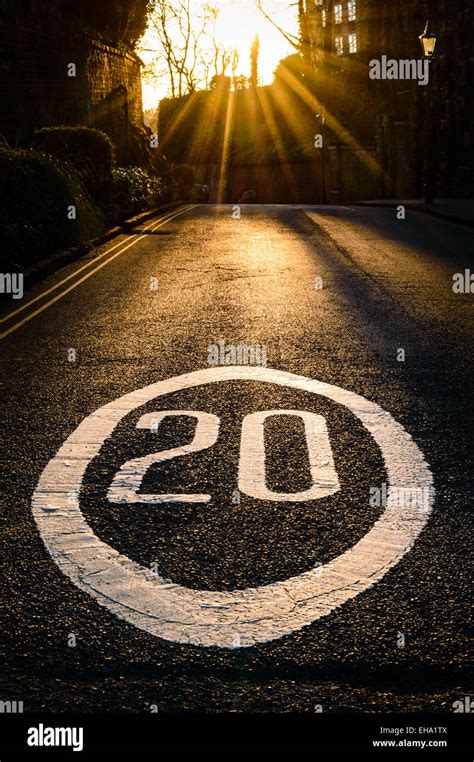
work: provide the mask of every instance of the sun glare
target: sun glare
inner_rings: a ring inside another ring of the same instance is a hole
[[[257,0],[217,0],[212,4],[219,9],[216,26],[216,39],[223,47],[235,49],[238,55],[237,75],[250,76],[250,49],[255,36],[259,36],[260,46],[258,64],[259,84],[263,85],[270,84],[273,79],[273,73],[279,61],[294,51],[284,37],[264,16],[257,7]],[[265,0],[263,6],[267,14],[288,33],[297,34],[297,16],[295,8],[289,0],[287,4],[279,0]],[[145,78],[143,86],[144,109],[155,108],[160,99],[170,95],[169,83],[165,71],[160,75],[156,70],[154,78]],[[145,64],[149,64],[156,59],[157,40],[154,32],[150,27],[142,40],[140,54]],[[202,3],[194,2],[192,12],[198,20],[201,13]]]

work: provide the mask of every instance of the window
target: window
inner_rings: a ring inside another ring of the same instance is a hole
[[[358,48],[357,45],[357,34],[355,33],[351,33],[348,38],[349,48],[349,53],[357,53]]]
[[[334,5],[334,16],[335,24],[341,24],[342,22],[342,10],[343,8],[342,3],[339,3]]]
[[[356,21],[357,16],[356,7],[356,0],[349,0],[348,5],[348,20],[351,21]]]
[[[339,55],[343,55],[344,51],[344,45],[343,38],[342,36],[339,36],[335,37],[335,44],[336,54]]]
[[[322,11],[322,26],[325,27],[327,26],[327,12],[324,8]]]

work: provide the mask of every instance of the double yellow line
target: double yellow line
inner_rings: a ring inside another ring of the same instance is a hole
[[[17,322],[12,325],[0,334],[0,341],[20,328],[66,295],[116,258],[146,237],[147,233],[144,233],[138,237],[131,235],[85,264],[63,279],[15,310],[0,318],[0,324],[8,322],[34,304],[60,288],[66,283],[101,260],[99,264],[80,278],[49,300]],[[158,223],[154,221],[141,229],[144,231],[155,231],[177,217],[194,208],[197,205],[188,205],[159,218]],[[107,259],[104,258],[117,249],[118,251]]]

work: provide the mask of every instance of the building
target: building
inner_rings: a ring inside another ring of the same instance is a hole
[[[336,111],[335,115],[356,139],[370,145],[375,142],[381,171],[380,195],[386,197],[413,197],[422,195],[427,160],[432,165],[437,196],[472,196],[474,125],[474,34],[473,25],[474,5],[471,0],[338,0],[300,0],[300,23],[303,54],[315,72],[315,86]],[[429,66],[429,84],[420,84],[417,78],[406,78],[407,70],[402,69],[392,78],[370,79],[370,66],[372,60],[421,61],[422,51],[419,39],[428,18],[437,37],[435,55]],[[334,95],[338,90],[340,94],[338,103]],[[337,135],[332,135],[333,143],[338,141]],[[344,98],[351,105],[345,109]],[[357,109],[357,99],[364,106]]]

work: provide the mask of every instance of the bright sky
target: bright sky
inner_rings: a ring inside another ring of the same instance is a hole
[[[237,74],[250,76],[250,50],[253,39],[257,33],[260,39],[259,76],[262,84],[270,84],[273,79],[273,72],[280,60],[295,51],[279,31],[272,26],[258,9],[256,0],[215,0],[215,5],[219,7],[219,14],[216,27],[218,41],[224,46],[238,49],[239,63]],[[291,34],[297,34],[297,15],[296,4],[289,0],[264,0],[263,7],[279,26]],[[154,82],[145,80],[143,84],[144,109],[156,108],[159,100],[170,94],[167,78],[163,75]],[[150,63],[157,54],[146,49],[157,49],[157,43],[151,28],[146,34],[138,52],[145,63]],[[201,4],[198,0],[193,4],[197,17],[200,12]]]

